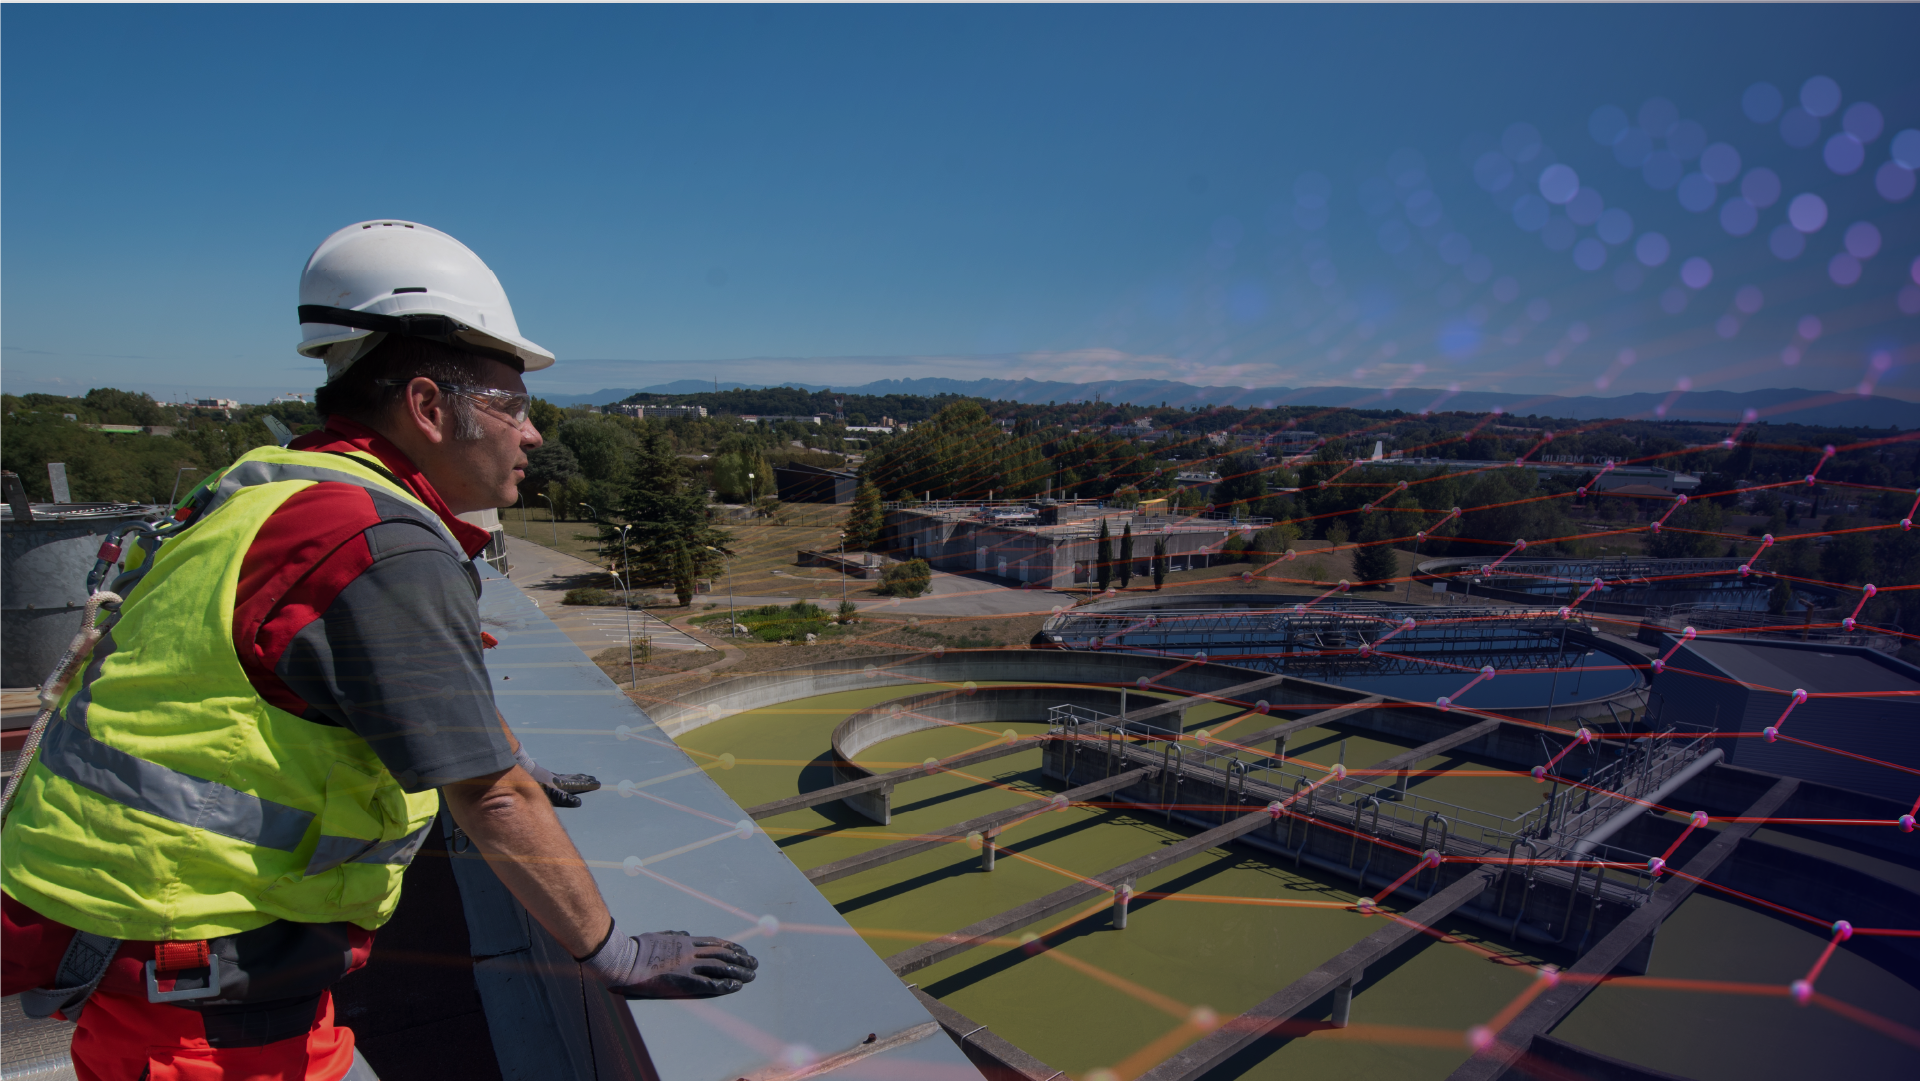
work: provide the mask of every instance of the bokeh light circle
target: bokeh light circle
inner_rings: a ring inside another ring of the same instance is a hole
[[[1606,245],[1598,239],[1590,237],[1578,241],[1573,250],[1573,261],[1579,269],[1589,272],[1597,271],[1605,265],[1607,254]]]
[[[1865,162],[1865,148],[1861,141],[1852,135],[1842,132],[1828,139],[1823,151],[1823,158],[1829,169],[1839,175],[1849,175],[1857,171]]]
[[[1712,282],[1713,272],[1711,264],[1703,257],[1696,256],[1688,258],[1682,265],[1680,273],[1682,282],[1692,289],[1697,290],[1703,289]]]
[[[1741,182],[1741,196],[1757,208],[1764,209],[1776,203],[1783,190],[1781,182],[1777,174],[1765,167],[1758,167],[1748,172]]]
[[[1750,120],[1757,123],[1769,123],[1778,116],[1784,104],[1783,96],[1777,87],[1765,82],[1757,82],[1748,87],[1742,96],[1741,102],[1743,111]]]
[[[1848,253],[1859,259],[1869,259],[1878,253],[1882,245],[1882,237],[1879,229],[1873,223],[1862,221],[1849,226],[1844,235],[1844,244]]]
[[[1826,117],[1838,110],[1841,100],[1841,91],[1835,80],[1822,74],[1807,79],[1801,88],[1799,98],[1801,106],[1807,113],[1815,117]]]
[[[1825,201],[1819,195],[1812,193],[1803,193],[1794,197],[1788,207],[1788,221],[1798,230],[1803,233],[1812,233],[1823,227],[1828,217],[1828,210]]]
[[[1739,176],[1742,162],[1738,150],[1726,143],[1714,143],[1704,149],[1700,157],[1700,171],[1717,184],[1728,184]]]
[[[1858,259],[1848,253],[1842,252],[1831,259],[1828,266],[1829,276],[1834,283],[1841,286],[1851,286],[1859,281],[1862,271],[1862,266]]]
[[[1855,103],[1846,110],[1842,120],[1842,129],[1863,143],[1869,143],[1878,138],[1884,129],[1884,118],[1880,110],[1871,103],[1862,101]]]
[[[1644,182],[1655,190],[1668,190],[1677,185],[1684,171],[1684,167],[1677,155],[1662,149],[1649,155],[1641,168]]]
[[[1788,146],[1798,149],[1810,146],[1819,138],[1821,122],[1802,108],[1796,107],[1787,111],[1782,117],[1779,128],[1782,139]]]
[[[1661,233],[1649,232],[1641,235],[1635,245],[1635,256],[1644,265],[1650,267],[1662,265],[1670,255],[1671,249],[1670,243]]]
[[[1539,192],[1547,202],[1557,205],[1563,205],[1571,201],[1580,191],[1580,183],[1577,173],[1569,166],[1563,163],[1556,163],[1543,170],[1538,181]]]
[[[1633,221],[1631,215],[1623,208],[1615,207],[1606,210],[1600,214],[1596,224],[1596,232],[1600,239],[1611,245],[1619,245],[1625,243],[1633,234]]]
[[[1743,196],[1736,196],[1721,205],[1720,216],[1721,227],[1731,236],[1746,236],[1757,227],[1759,216],[1758,210]]]
[[[1707,143],[1707,136],[1703,127],[1696,122],[1689,120],[1681,120],[1671,128],[1665,139],[1667,148],[1683,161],[1693,161],[1701,155]]]
[[[1712,207],[1718,199],[1717,185],[1703,173],[1695,172],[1687,175],[1679,182],[1677,194],[1678,199],[1683,208],[1694,213],[1700,213]]]
[[[1660,97],[1654,97],[1643,102],[1638,111],[1636,118],[1639,126],[1655,137],[1666,137],[1679,121],[1679,112],[1672,102]]]
[[[1920,130],[1912,129],[1905,129],[1895,135],[1890,144],[1890,149],[1893,160],[1909,170],[1920,171]]]
[[[1875,190],[1885,199],[1891,202],[1902,202],[1913,194],[1916,184],[1916,175],[1914,170],[1905,167],[1894,161],[1888,161],[1880,166],[1875,175]]]
[[[1775,256],[1783,260],[1793,260],[1804,252],[1806,244],[1805,235],[1790,225],[1784,223],[1774,228],[1769,237],[1769,248]]]
[[[1616,106],[1606,105],[1598,108],[1590,115],[1588,129],[1591,137],[1599,144],[1605,146],[1614,145],[1627,130],[1629,122],[1625,112]]]

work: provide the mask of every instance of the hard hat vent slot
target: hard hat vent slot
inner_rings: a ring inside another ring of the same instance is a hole
[[[424,293],[428,291],[426,287],[400,287],[393,290],[393,294],[412,293]]]

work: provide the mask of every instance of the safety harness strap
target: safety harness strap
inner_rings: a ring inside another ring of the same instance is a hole
[[[77,930],[57,969],[54,988],[39,988],[23,992],[20,997],[23,1013],[30,1018],[45,1019],[60,1011],[70,1021],[77,1020],[84,1004],[102,980],[121,944],[121,940]]]

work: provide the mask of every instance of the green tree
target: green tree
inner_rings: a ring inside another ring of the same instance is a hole
[[[869,480],[863,478],[858,485],[846,524],[846,544],[849,549],[863,550],[870,549],[879,542],[884,523],[884,517],[879,489]]]
[[[1375,513],[1361,529],[1361,538],[1365,545],[1354,552],[1352,564],[1354,577],[1359,582],[1374,583],[1385,589],[1392,589],[1391,579],[1397,576],[1398,564],[1393,547],[1386,542],[1390,537],[1387,514]]]
[[[1718,552],[1723,538],[1717,535],[1724,525],[1725,509],[1715,501],[1692,501],[1676,509],[1663,525],[1660,533],[1647,535],[1646,553],[1657,558],[1699,558],[1711,556]]]
[[[704,494],[691,489],[682,463],[674,452],[671,441],[661,430],[648,428],[639,439],[625,499],[614,515],[627,525],[623,552],[621,530],[612,524],[601,527],[602,552],[612,559],[623,559],[636,583],[647,585],[670,584],[678,591],[683,577],[688,582],[717,573],[732,541],[730,535],[710,523]],[[682,576],[681,558],[692,564]]]
[[[1822,576],[1827,582],[1857,584],[1870,580],[1874,574],[1874,551],[1872,542],[1866,533],[1843,533],[1833,537],[1821,554],[1820,561]],[[1834,529],[1837,518],[1828,520],[1828,529]]]
[[[1155,542],[1152,559],[1152,574],[1155,591],[1161,589],[1167,574],[1168,564],[1168,558],[1164,537],[1158,537]]]
[[[532,402],[529,409],[529,417],[544,438],[551,439],[556,438],[558,429],[565,419],[565,414],[560,408],[545,400],[537,397]]]
[[[1096,575],[1099,587],[1103,592],[1109,588],[1113,574],[1111,540],[1110,528],[1107,521],[1103,516],[1096,548]]]
[[[918,597],[927,591],[931,583],[931,567],[925,560],[916,558],[887,568],[883,573],[880,592],[897,597]]]
[[[1248,455],[1234,455],[1220,466],[1221,480],[1213,487],[1212,500],[1218,511],[1236,515],[1251,515],[1266,496],[1268,491],[1265,476],[1254,459]]]
[[[1119,566],[1120,589],[1127,589],[1133,573],[1134,546],[1130,519],[1124,527],[1120,543]]]
[[[682,607],[690,605],[695,592],[695,561],[688,545],[683,542],[673,544],[672,585],[679,603]]]

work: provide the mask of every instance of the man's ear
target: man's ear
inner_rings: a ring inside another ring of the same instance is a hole
[[[404,390],[399,405],[400,416],[396,418],[408,433],[436,444],[447,441],[452,419],[450,412],[452,405],[450,398],[431,379],[421,376],[413,378]]]

